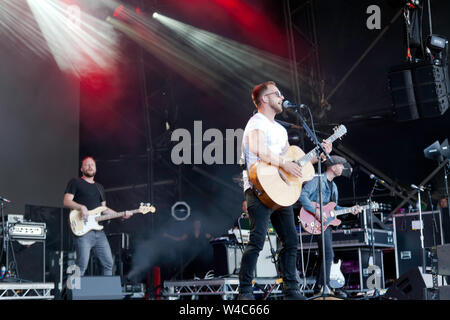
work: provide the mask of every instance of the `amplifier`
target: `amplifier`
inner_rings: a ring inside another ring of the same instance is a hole
[[[12,239],[16,239],[39,240],[45,240],[47,231],[45,223],[35,222],[22,222],[12,223],[8,222],[7,227],[9,235]]]
[[[354,228],[350,229],[341,229],[332,231],[333,237],[333,248],[348,247],[367,247],[372,245],[372,233],[370,228]],[[374,229],[374,236],[375,240],[374,245],[375,247],[394,248],[394,236],[392,231],[386,230]],[[317,248],[317,240],[320,235],[314,236],[304,232],[300,235],[302,236],[303,248]]]

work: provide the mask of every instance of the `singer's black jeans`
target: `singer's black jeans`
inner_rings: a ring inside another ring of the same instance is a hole
[[[295,219],[292,207],[288,207],[275,211],[266,207],[257,197],[251,188],[245,192],[250,223],[250,233],[249,242],[243,254],[239,273],[240,289],[240,293],[252,293],[252,282],[256,267],[259,252],[263,249],[268,227],[269,217],[281,243],[281,250],[279,254],[280,268],[281,275],[283,279],[283,285],[285,290],[297,290],[298,286],[296,273],[297,271],[296,267],[298,238],[295,226]]]

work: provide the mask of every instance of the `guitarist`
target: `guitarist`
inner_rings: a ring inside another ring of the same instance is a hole
[[[244,132],[242,144],[246,167],[243,175],[245,196],[250,222],[250,235],[248,244],[243,254],[239,273],[240,291],[238,300],[254,300],[252,282],[259,254],[263,248],[270,217],[273,226],[281,242],[282,247],[279,258],[283,280],[283,288],[285,299],[296,300],[301,300],[305,299],[298,289],[296,264],[298,236],[296,231],[294,215],[292,206],[283,208],[275,211],[265,206],[258,198],[248,178],[248,170],[256,161],[261,160],[282,168],[288,173],[297,177],[301,177],[301,168],[295,163],[286,160],[282,155],[289,148],[287,130],[274,120],[275,115],[282,112],[282,102],[284,98],[274,82],[270,81],[257,85],[252,91],[252,100],[258,112],[249,119]],[[331,145],[325,142],[324,147],[331,151]]]
[[[82,173],[82,178],[74,178],[70,180],[66,188],[63,202],[64,206],[73,210],[78,210],[82,213],[83,219],[87,219],[89,215],[88,211],[96,208],[100,206],[106,206],[105,193],[104,189],[102,185],[94,181],[94,177],[96,173],[96,161],[91,157],[87,157],[82,160],[80,170]],[[87,268],[91,249],[94,248],[94,253],[101,263],[103,270],[103,275],[108,276],[112,276],[113,259],[109,243],[103,230],[91,230],[86,234],[74,239],[77,257],[76,264],[80,270],[80,275],[83,276]],[[112,214],[116,212],[108,207],[102,214]],[[133,214],[127,210],[123,218],[127,219]]]
[[[324,162],[326,170],[324,174],[320,177],[322,192],[323,206],[332,201],[336,204],[335,210],[343,209],[343,207],[338,206],[338,190],[336,185],[333,180],[337,177],[341,176],[344,169],[344,164],[347,162],[345,158],[335,155],[331,156],[332,162],[328,161]],[[320,203],[318,185],[319,181],[319,177],[317,176],[305,183],[299,200],[304,208],[308,211],[315,214],[316,218],[320,221],[320,209],[315,206],[312,202]],[[323,239],[325,242],[325,246],[327,278],[326,280],[327,286],[329,286],[331,265],[334,258],[334,254],[332,244],[332,228],[330,227],[324,231]],[[319,277],[317,282],[319,286],[323,286],[323,267],[320,267]],[[322,262],[322,236],[319,236],[318,241],[320,257],[319,258]],[[353,207],[352,213],[355,214],[361,212],[359,205]],[[336,292],[342,297],[346,296],[344,292]]]

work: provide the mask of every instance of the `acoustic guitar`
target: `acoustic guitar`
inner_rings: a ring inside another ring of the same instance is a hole
[[[266,207],[276,210],[282,207],[287,207],[293,204],[298,200],[301,193],[303,183],[310,180],[314,177],[315,171],[311,162],[317,154],[317,147],[306,154],[297,146],[290,146],[283,156],[289,161],[293,161],[301,167],[303,177],[299,178],[289,174],[281,168],[274,166],[269,163],[259,160],[252,165],[249,170],[249,179],[252,183],[257,196]],[[331,143],[345,135],[347,130],[343,124],[334,129],[334,133],[326,141]]]

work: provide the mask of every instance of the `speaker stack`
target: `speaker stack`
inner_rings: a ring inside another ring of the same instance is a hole
[[[435,117],[443,115],[449,107],[449,97],[450,87],[448,76],[448,65],[437,65],[430,63],[422,62],[420,63],[412,63],[400,65],[391,68],[388,75],[389,79],[389,88],[391,93],[394,109],[395,117],[397,121],[404,121]]]

